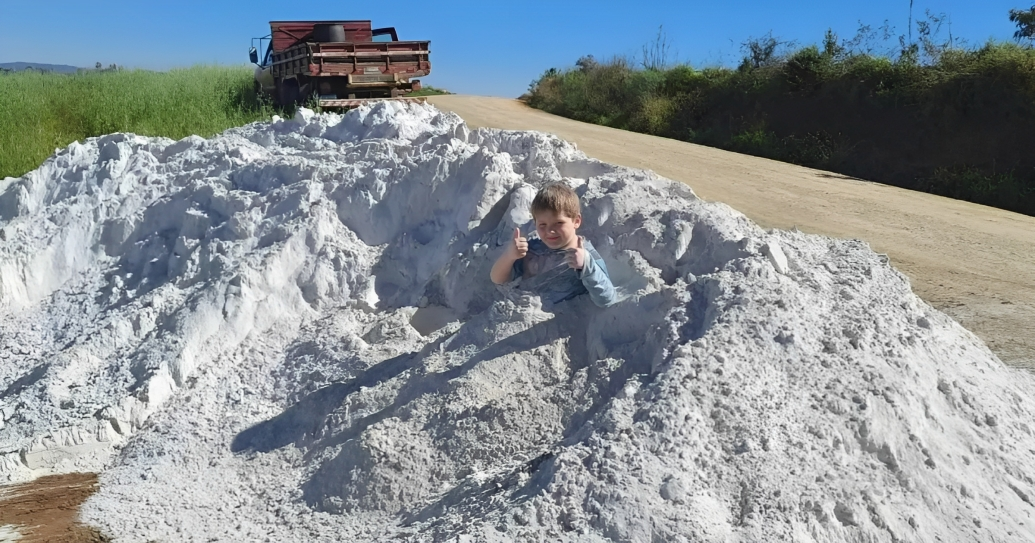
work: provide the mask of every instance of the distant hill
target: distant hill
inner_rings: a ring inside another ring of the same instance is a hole
[[[14,62],[10,63],[0,63],[0,68],[16,71],[23,70],[30,67],[34,69],[50,71],[60,73],[76,73],[79,68],[74,66],[66,65],[57,65],[40,63],[20,62]]]

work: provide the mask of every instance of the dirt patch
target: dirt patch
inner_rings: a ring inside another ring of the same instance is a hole
[[[0,527],[14,527],[22,537],[16,541],[23,543],[45,542],[50,543],[95,543],[111,541],[97,530],[78,522],[79,507],[97,488],[98,481],[96,473],[73,473],[64,475],[46,476],[27,483],[0,488]]]

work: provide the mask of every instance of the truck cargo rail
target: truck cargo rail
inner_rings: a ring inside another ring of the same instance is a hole
[[[300,43],[282,52],[275,52],[272,56],[271,70],[275,78],[299,74],[310,76],[345,75],[368,75],[373,74],[396,75],[407,77],[419,77],[430,73],[429,41],[398,41],[400,42],[343,43]]]

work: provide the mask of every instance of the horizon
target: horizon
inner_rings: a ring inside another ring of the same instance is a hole
[[[910,16],[908,1],[879,0],[865,5],[832,5],[814,1],[766,3],[750,0],[715,5],[705,2],[658,2],[630,12],[628,5],[615,2],[593,3],[581,0],[559,6],[535,0],[516,10],[508,6],[484,5],[465,0],[444,3],[429,11],[424,4],[369,5],[355,10],[334,11],[308,6],[287,7],[263,0],[249,5],[245,11],[230,3],[189,0],[175,6],[143,6],[127,0],[102,0],[89,6],[63,0],[45,5],[6,5],[0,40],[0,63],[49,64],[91,69],[96,65],[160,71],[202,65],[250,66],[246,54],[252,38],[269,34],[269,20],[369,19],[377,26],[396,26],[401,39],[431,40],[432,74],[422,79],[423,83],[457,93],[517,97],[547,69],[573,67],[578,59],[589,54],[600,60],[619,56],[639,61],[643,48],[656,40],[660,30],[670,45],[670,64],[734,67],[743,56],[742,43],[770,33],[790,48],[818,44],[829,27],[843,40],[854,37],[861,23],[875,29],[889,25],[888,45],[897,45],[898,36],[907,36]],[[939,36],[965,46],[979,46],[989,41],[1011,41],[1015,27],[1008,19],[1009,9],[1028,9],[1026,5],[997,0],[975,5],[972,1],[916,1],[912,7],[913,35],[916,39],[916,22],[925,18],[925,12],[948,16]],[[48,40],[40,41],[36,21],[48,21]]]

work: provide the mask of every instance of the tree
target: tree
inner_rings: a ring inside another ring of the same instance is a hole
[[[770,65],[778,61],[777,50],[783,43],[769,32],[764,36],[747,40],[742,45],[742,49],[746,54],[741,63],[741,69],[755,69]]]
[[[1014,38],[1019,41],[1025,39],[1030,41],[1035,40],[1035,4],[1029,10],[1023,10],[1011,9],[1009,13],[1009,20],[1017,25],[1018,29],[1014,34]]]
[[[663,26],[659,26],[657,34],[653,42],[644,45],[642,49],[642,58],[641,62],[642,66],[645,70],[663,70],[669,65],[669,56],[671,52],[671,44],[667,35],[663,30]]]
[[[830,59],[840,60],[846,52],[846,47],[840,43],[837,34],[834,33],[833,30],[828,28],[823,39],[823,55]]]
[[[95,67],[96,70],[101,70],[103,66],[101,62],[96,62]]]
[[[581,57],[576,61],[576,65],[581,71],[586,72],[590,72],[598,66],[598,63],[592,55],[588,55]]]
[[[907,28],[909,44],[913,44],[912,36],[912,32],[913,10],[914,0],[910,0],[909,9],[909,18]]]

